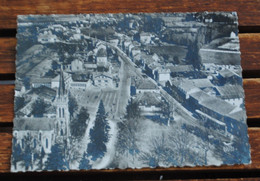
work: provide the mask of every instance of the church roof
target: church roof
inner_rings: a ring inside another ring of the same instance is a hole
[[[54,97],[55,99],[56,93],[56,91],[55,90],[45,86],[41,86],[41,87],[31,89],[28,93],[29,94],[38,96],[40,98],[52,100]]]
[[[32,78],[31,82],[34,83],[51,83],[51,78],[48,78],[42,77],[40,78]]]
[[[18,130],[19,131],[23,130],[26,131],[26,130],[31,131],[49,131],[54,130],[54,125],[55,119],[45,118],[15,118],[14,121],[14,130]]]

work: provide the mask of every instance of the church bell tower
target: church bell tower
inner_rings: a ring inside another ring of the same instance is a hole
[[[55,100],[56,110],[56,117],[55,130],[56,134],[58,137],[62,137],[66,139],[68,138],[70,133],[69,128],[69,118],[70,118],[68,106],[68,95],[66,89],[64,78],[63,69],[62,65],[61,64],[60,74],[59,85],[56,96]]]

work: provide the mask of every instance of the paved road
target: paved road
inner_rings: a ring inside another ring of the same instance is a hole
[[[114,49],[117,53],[117,55],[121,58],[123,65],[122,65],[125,71],[124,72],[125,76],[121,82],[124,84],[126,83],[126,77],[128,77],[129,76],[125,74],[128,73],[129,73],[130,70],[134,72],[139,78],[144,79],[142,75],[144,75],[143,74],[140,69],[138,69],[136,64],[127,56],[125,52],[123,52],[120,48],[102,40],[98,40],[100,41],[106,45]],[[159,88],[161,93],[166,100],[170,103],[173,110],[176,113],[184,118],[184,120],[189,120],[195,123],[196,122],[197,122],[195,118],[193,116],[192,118],[192,113],[191,113],[187,110],[170,95],[160,86],[158,86],[158,83],[153,79],[148,76],[147,76],[146,80],[150,81],[155,84]],[[96,40],[97,39],[87,36],[84,37],[92,40]],[[123,87],[120,92],[126,91],[125,90]],[[122,92],[121,96],[123,94]]]
[[[181,117],[182,119],[181,118],[182,123],[185,123],[189,125],[195,126],[205,131],[210,131],[210,130],[204,127],[197,119],[192,116],[192,113],[185,108],[176,100],[169,94],[160,86],[158,84],[155,80],[147,76],[147,78],[143,78],[143,74],[139,68],[137,68],[137,65],[127,56],[125,52],[123,52],[120,48],[102,40],[101,40],[97,39],[100,41],[106,45],[114,49],[120,57],[122,61],[124,64],[124,71],[125,77],[123,77],[124,81],[124,86],[125,88],[126,78],[126,77],[130,76],[125,73],[129,73],[131,71],[133,71],[137,76],[143,80],[146,79],[150,81],[156,85],[160,90],[161,95],[170,103],[173,114],[175,114]],[[212,134],[216,135],[223,140],[227,140],[227,137],[223,135],[217,131],[216,131]],[[95,38],[94,38],[86,36],[84,37],[93,40],[98,40]],[[126,91],[123,87],[120,92]],[[209,50],[203,49],[203,51],[207,51]],[[120,112],[118,110],[118,116]]]
[[[119,60],[121,63],[121,67],[119,73],[120,82],[119,87],[119,92],[118,90],[119,97],[117,103],[117,108],[115,114],[115,115],[117,118],[122,117],[125,113],[127,104],[130,97],[130,76],[128,71],[128,67],[125,63],[120,57]]]

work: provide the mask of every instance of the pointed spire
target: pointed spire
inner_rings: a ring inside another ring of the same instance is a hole
[[[61,97],[65,95],[65,85],[63,71],[63,66],[61,63],[60,74],[59,86],[58,93],[58,97]]]

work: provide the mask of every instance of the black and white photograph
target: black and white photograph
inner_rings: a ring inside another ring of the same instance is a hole
[[[67,170],[110,169],[172,167],[247,164],[251,162],[246,120],[238,30],[238,18],[235,12],[201,12],[197,13],[149,13],[127,14],[90,14],[68,15],[18,15],[15,94],[14,121],[11,166],[11,172]]]

